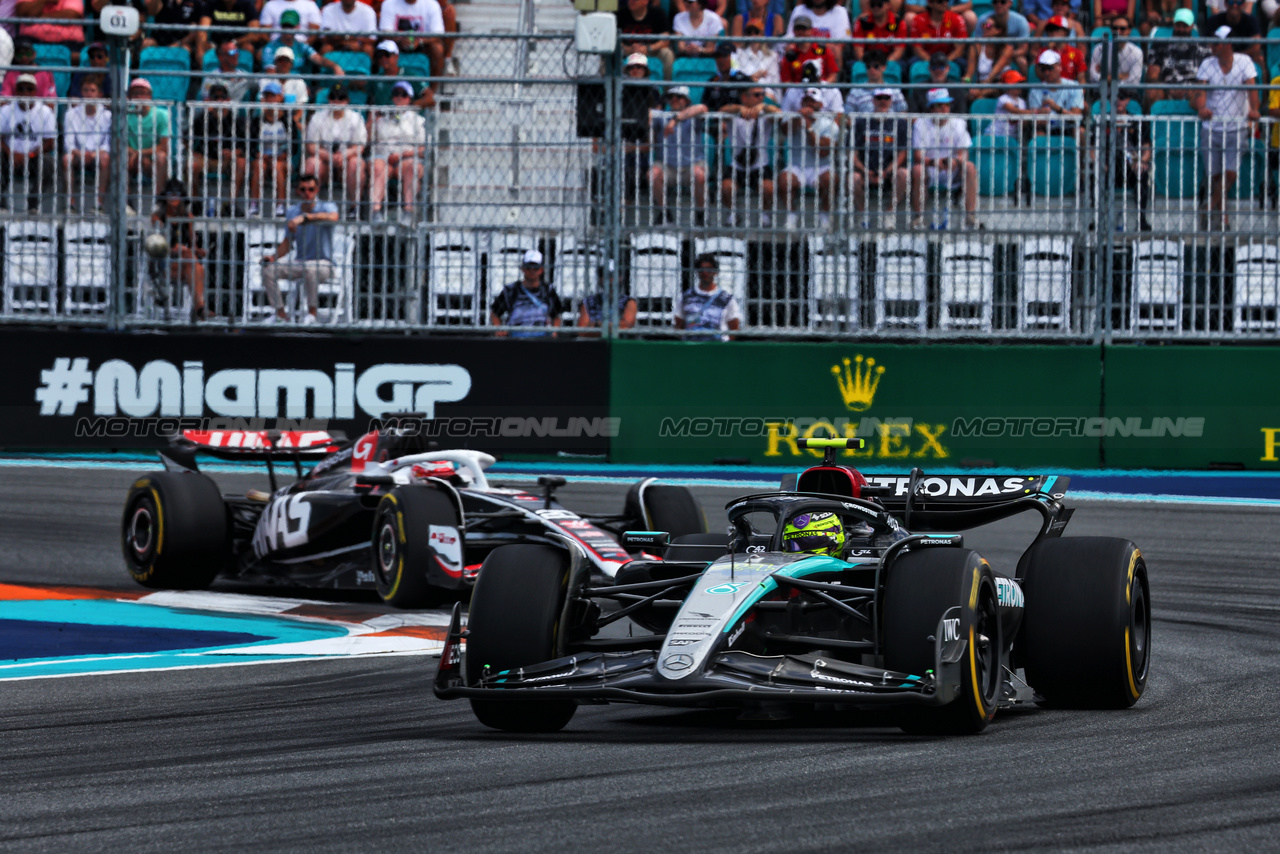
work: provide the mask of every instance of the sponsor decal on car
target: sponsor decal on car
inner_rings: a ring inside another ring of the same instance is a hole
[[[705,592],[709,594],[734,594],[741,588],[749,585],[752,582],[727,582],[706,589]]]
[[[996,581],[999,604],[1005,607],[1018,608],[1024,608],[1024,593],[1016,581],[996,575]]]

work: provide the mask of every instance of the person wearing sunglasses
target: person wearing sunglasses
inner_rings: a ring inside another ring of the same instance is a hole
[[[0,169],[0,197],[7,202],[10,185],[14,178],[25,176],[27,180],[27,210],[33,214],[40,211],[42,181],[54,175],[53,154],[57,139],[57,123],[55,114],[49,106],[38,100],[37,83],[33,75],[25,74],[18,77],[16,85],[16,99],[0,108]]]
[[[562,314],[567,306],[552,287],[543,283],[543,255],[537,248],[524,251],[521,260],[521,279],[507,284],[498,294],[490,305],[490,326],[517,327],[511,331],[499,330],[494,334],[499,337],[527,338],[544,336],[548,327],[554,328],[562,326]]]
[[[334,273],[333,236],[334,226],[339,220],[338,206],[334,203],[317,200],[319,185],[316,175],[307,172],[299,178],[296,189],[300,201],[286,210],[286,234],[274,253],[263,256],[262,285],[274,313],[266,319],[267,324],[289,319],[279,291],[278,279],[303,280],[307,305],[302,320],[304,326],[317,323],[318,283],[332,281]],[[280,261],[292,249],[294,253],[293,262]]]
[[[1089,74],[1091,82],[1097,82],[1104,78],[1118,81],[1125,85],[1137,85],[1141,83],[1145,65],[1143,51],[1138,45],[1130,41],[1131,27],[1129,20],[1121,15],[1112,20],[1111,28],[1114,38],[1115,61],[1113,70],[1109,46],[1105,43],[1095,45],[1091,55]]]

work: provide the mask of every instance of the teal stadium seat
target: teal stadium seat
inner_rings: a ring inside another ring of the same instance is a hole
[[[1250,139],[1246,150],[1242,151],[1236,182],[1229,194],[1230,199],[1247,200],[1257,197],[1265,172],[1265,140]]]
[[[341,68],[346,75],[367,76],[371,74],[372,69],[370,56],[362,52],[342,51],[334,51],[324,55]]]
[[[1028,162],[1033,192],[1036,196],[1056,198],[1074,196],[1076,192],[1077,176],[1077,146],[1074,138],[1066,136],[1038,136],[1031,141]]]
[[[987,197],[1002,197],[1010,195],[1016,189],[1019,158],[1019,142],[1013,138],[983,135],[974,139],[975,163],[979,178],[978,194]]]
[[[64,45],[34,43],[36,65],[43,67],[71,67],[71,50]],[[58,97],[64,97],[68,94],[71,78],[71,71],[52,71],[54,82]]]
[[[237,67],[241,70],[252,73],[254,70],[254,57],[252,52],[247,50],[241,50],[237,58]],[[206,72],[211,72],[218,68],[217,53],[215,48],[210,48],[204,55],[202,63],[202,70]]]
[[[1163,100],[1155,102],[1151,106],[1150,115],[1155,116],[1168,116],[1195,115],[1195,112],[1187,100]]]
[[[694,82],[705,83],[718,72],[713,58],[691,57],[677,57],[673,63],[671,80],[688,84]],[[690,101],[695,104],[701,103],[703,86],[690,86]]]
[[[1143,115],[1142,107],[1138,101],[1131,99],[1128,103],[1125,111],[1127,115]],[[1109,103],[1099,100],[1092,105],[1091,112],[1095,116],[1101,114],[1104,110],[1109,113]]]
[[[930,81],[928,62],[921,60],[917,60],[911,64],[909,72],[909,83],[924,83]],[[962,71],[958,63],[952,62],[948,77],[948,81],[959,81],[962,76]]]
[[[1277,30],[1275,35],[1269,35],[1266,41],[1266,57],[1267,65],[1274,70],[1280,64],[1280,30]]]
[[[147,74],[156,71],[190,72],[190,55],[184,48],[151,46],[142,49],[139,61],[139,75],[147,77],[153,88],[153,97],[157,100],[180,102],[186,101],[190,80],[187,76],[179,76]]]
[[[1173,37],[1173,31],[1172,27],[1166,26],[1159,26],[1152,29],[1151,36],[1154,39],[1169,39]],[[1147,52],[1144,45],[1144,53]]]
[[[427,78],[431,77],[430,58],[424,54],[412,53],[400,54],[399,61],[399,66],[402,76],[408,78]]]
[[[647,57],[647,62],[649,70],[649,78],[660,80],[664,79],[664,69],[662,61],[656,57]]]
[[[1154,186],[1156,193],[1165,198],[1187,199],[1196,197],[1203,171],[1199,148],[1199,123],[1180,119],[1172,120],[1154,119],[1152,128],[1153,146]]]
[[[984,132],[992,124],[992,118],[987,118],[995,114],[998,102],[997,98],[981,98],[973,101],[969,106],[969,114],[980,118],[970,118],[970,134],[976,137]]]

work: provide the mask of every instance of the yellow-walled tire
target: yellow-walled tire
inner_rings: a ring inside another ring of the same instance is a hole
[[[463,553],[461,527],[457,509],[450,497],[439,489],[426,486],[400,487],[381,499],[376,512],[372,535],[372,569],[378,593],[387,604],[404,609],[423,608],[434,604],[440,591],[462,586],[462,560],[451,561],[432,547],[431,534],[445,531],[458,542],[450,544],[460,557]]]
[[[226,507],[217,485],[207,476],[194,472],[155,472],[139,478],[129,490],[122,521],[122,546],[127,570],[136,582],[146,587],[164,589],[204,589],[230,562],[229,524]]]

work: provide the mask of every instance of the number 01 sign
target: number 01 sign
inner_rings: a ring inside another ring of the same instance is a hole
[[[108,35],[128,38],[133,36],[139,31],[140,19],[138,10],[130,6],[122,6],[110,5],[103,8],[99,17],[99,28]]]

